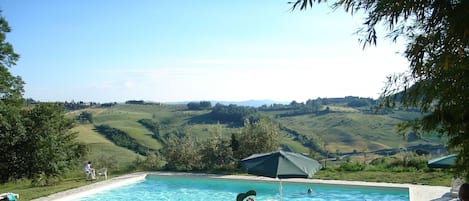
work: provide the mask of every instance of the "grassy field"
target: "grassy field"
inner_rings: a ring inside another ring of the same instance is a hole
[[[387,115],[376,115],[357,113],[333,113],[319,116],[303,115],[276,119],[285,126],[302,134],[316,137],[324,142],[328,142],[328,146],[331,151],[350,152],[354,150],[360,151],[366,149],[370,151],[382,149],[396,148],[403,145],[409,145],[423,143],[423,141],[407,142],[396,132],[396,124],[401,121]],[[433,139],[435,143],[439,143],[437,139]]]
[[[449,172],[439,171],[427,173],[415,172],[388,172],[366,171],[348,172],[325,170],[321,170],[314,176],[316,179],[335,180],[362,181],[374,182],[397,183],[417,184],[421,185],[444,186],[450,186],[452,176]]]
[[[107,125],[124,131],[141,145],[157,150],[163,148],[163,142],[151,137],[151,132],[137,121],[144,119],[149,119],[160,124],[160,136],[165,136],[177,133],[183,133],[191,135],[200,140],[208,139],[216,129],[220,129],[227,139],[233,134],[239,133],[241,128],[227,124],[219,123],[209,117],[209,110],[195,111],[187,110],[186,105],[144,105],[118,104],[108,108],[93,108],[71,112],[67,115],[72,118],[84,111],[93,113],[93,124],[78,124],[73,130],[79,133],[78,140],[89,145],[90,149],[89,159],[96,159],[103,156],[117,158],[120,167],[126,166],[136,159],[139,155],[131,151],[116,145],[94,130],[95,125]],[[412,145],[425,144],[443,144],[444,140],[433,136],[408,142],[396,133],[396,124],[403,119],[412,119],[418,116],[418,113],[399,111],[384,115],[377,115],[364,112],[356,108],[349,108],[342,105],[330,106],[332,112],[322,115],[315,115],[311,114],[283,117],[276,116],[289,110],[271,111],[259,111],[263,115],[272,117],[279,124],[301,135],[312,137],[322,150],[326,150],[330,153],[354,153],[369,152],[382,149],[398,148]],[[290,133],[283,131],[281,145],[285,149],[302,153],[309,153],[310,149],[302,144]]]
[[[87,160],[95,161],[103,156],[108,157],[113,157],[119,162],[118,166],[122,167],[126,167],[132,163],[139,155],[128,149],[121,147],[115,145],[115,144],[108,140],[103,136],[97,133],[93,130],[93,126],[90,124],[80,124],[71,130],[78,133],[77,140],[88,145],[90,149],[89,154],[86,159]]]
[[[20,201],[26,200],[30,200],[38,198],[47,196],[52,194],[87,185],[104,180],[100,177],[96,180],[86,180],[82,171],[78,170],[66,175],[62,178],[54,185],[37,187],[31,186],[31,181],[26,179],[20,181],[7,183],[5,184],[0,184],[0,188],[2,192],[12,192],[20,195]],[[122,173],[116,172],[116,173],[108,175],[108,179],[118,176],[122,175]]]
[[[386,149],[395,149],[415,145],[440,145],[445,143],[444,139],[439,139],[436,135],[426,136],[420,139],[406,140],[396,132],[396,125],[404,119],[412,119],[418,117],[418,113],[413,112],[397,111],[383,115],[370,114],[369,108],[350,108],[340,104],[335,106],[330,106],[332,112],[321,115],[311,114],[281,117],[277,115],[292,111],[286,110],[259,111],[261,115],[270,116],[277,124],[289,129],[282,131],[281,148],[302,153],[309,153],[310,149],[298,141],[290,131],[312,138],[322,151],[337,154],[344,154],[368,152]],[[90,146],[90,159],[95,159],[101,156],[114,157],[124,166],[135,160],[139,156],[132,151],[119,147],[94,130],[96,125],[107,125],[122,130],[141,145],[156,150],[162,149],[164,145],[162,141],[152,138],[152,133],[137,121],[144,119],[149,119],[160,124],[160,137],[178,133],[183,133],[191,135],[200,140],[207,140],[215,130],[219,129],[226,138],[240,132],[241,128],[232,125],[220,123],[209,116],[210,110],[195,111],[187,110],[186,105],[146,105],[118,104],[108,108],[93,108],[71,112],[67,115],[72,118],[84,111],[93,113],[93,123],[78,124],[73,130],[79,133],[78,140]]]
[[[344,153],[365,150],[370,151],[422,144],[443,144],[445,141],[434,136],[407,142],[396,131],[396,124],[405,119],[411,119],[417,117],[418,113],[399,111],[385,115],[377,115],[361,112],[357,109],[340,106],[331,106],[331,113],[323,115],[301,115],[285,117],[276,117],[280,111],[259,111],[262,115],[270,116],[279,124],[306,136],[311,136],[318,140],[318,144],[328,143],[328,152],[340,152]],[[224,134],[227,138],[233,133],[238,133],[240,129],[226,124],[219,124],[207,115],[210,111],[188,111],[184,105],[139,105],[119,104],[110,108],[88,109],[93,115],[94,125],[105,124],[124,131],[141,144],[154,149],[162,149],[162,143],[151,137],[151,132],[139,123],[139,119],[151,119],[160,124],[160,135],[164,135],[183,132],[194,136],[200,139],[205,139],[209,136],[211,131],[217,127],[221,127]],[[295,141],[288,133],[284,133],[285,138],[283,146],[299,152],[304,152],[309,149]],[[80,138],[80,141],[88,143],[93,140],[92,135],[100,135],[93,131],[93,125],[79,127],[76,131],[88,133],[88,139]],[[80,114],[76,110],[72,116]],[[289,111],[281,111],[282,114]]]

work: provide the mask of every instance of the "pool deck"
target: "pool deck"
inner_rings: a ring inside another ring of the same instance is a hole
[[[141,181],[143,181],[147,175],[162,175],[169,176],[173,175],[182,176],[196,176],[225,179],[240,179],[251,180],[272,181],[276,181],[276,179],[254,176],[232,175],[223,175],[201,174],[186,173],[164,172],[139,172],[113,178],[106,180],[101,180],[91,184],[77,188],[61,192],[33,200],[34,201],[62,201],[67,200],[69,201],[78,200],[83,197],[103,191]],[[450,193],[450,187],[421,185],[385,183],[375,182],[346,181],[332,180],[303,179],[282,179],[282,181],[287,182],[313,183],[322,184],[347,185],[382,187],[404,188],[409,190],[410,201],[443,201],[458,200],[451,197]]]

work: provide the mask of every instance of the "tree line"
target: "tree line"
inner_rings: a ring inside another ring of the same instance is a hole
[[[267,119],[262,118],[255,122],[245,121],[243,126],[238,133],[233,133],[230,139],[224,138],[221,127],[219,126],[209,131],[210,137],[203,141],[198,140],[190,135],[186,135],[179,137],[172,135],[168,140],[168,144],[164,151],[164,157],[167,163],[166,168],[172,170],[184,171],[197,170],[229,169],[233,170],[237,169],[237,162],[241,159],[255,153],[259,153],[270,152],[278,150],[280,142],[280,133],[279,128]]]
[[[96,125],[95,128],[97,132],[103,135],[108,139],[113,142],[117,145],[134,151],[142,155],[147,155],[148,152],[152,151],[156,151],[140,144],[133,138],[125,132],[116,128],[113,128],[107,125]]]
[[[257,111],[257,109],[253,107],[243,106],[238,106],[234,104],[231,104],[227,106],[217,103],[212,109],[210,113],[211,118],[212,118],[221,122],[233,123],[235,124],[242,125],[246,118],[254,118]]]
[[[159,141],[164,144],[166,140],[160,135],[160,124],[157,122],[151,119],[142,119],[138,120],[138,124],[139,123],[149,130],[151,133],[151,137]]]

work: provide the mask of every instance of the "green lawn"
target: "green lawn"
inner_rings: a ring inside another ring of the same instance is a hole
[[[437,186],[451,186],[451,180],[452,176],[449,172],[439,171],[427,173],[415,172],[385,172],[369,171],[347,172],[342,172],[327,170],[320,170],[314,177],[315,179],[336,180],[361,181],[375,182],[398,183],[417,184]]]
[[[0,189],[4,192],[12,192],[20,195],[20,199],[21,201],[25,200],[29,200],[50,195],[51,194],[71,189],[86,185],[97,181],[87,181],[84,176],[82,172],[77,172],[73,175],[70,175],[66,178],[62,179],[58,184],[50,186],[38,187],[32,187],[29,180],[23,180],[15,183],[11,182],[6,184],[0,185]]]

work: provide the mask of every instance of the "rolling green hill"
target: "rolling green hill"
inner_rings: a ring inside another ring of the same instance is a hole
[[[281,109],[259,109],[258,114],[271,117],[281,128],[283,138],[281,146],[285,149],[306,153],[311,149],[317,152],[342,153],[372,152],[382,150],[388,150],[421,145],[444,145],[444,139],[440,139],[434,136],[429,136],[419,139],[406,140],[396,133],[396,124],[405,119],[417,118],[421,114],[416,112],[396,111],[380,115],[370,112],[370,107],[349,107],[343,103],[329,103],[327,112],[294,114],[292,109],[285,108]],[[106,125],[126,133],[140,145],[149,149],[158,150],[164,148],[164,138],[171,134],[183,133],[194,136],[200,139],[205,139],[210,136],[210,132],[217,127],[221,127],[224,135],[228,138],[231,134],[239,132],[240,127],[230,123],[220,122],[211,118],[209,114],[212,110],[188,110],[186,105],[140,104],[117,104],[111,107],[96,107],[70,112],[69,116],[74,117],[85,111],[91,113],[93,117],[93,123],[78,124],[73,130],[79,133],[78,140],[90,145],[92,158],[101,155],[114,155],[125,163],[129,163],[139,155],[125,148],[117,146],[103,135],[95,130],[95,126]],[[142,119],[149,119],[159,124],[159,138],[155,138],[154,134],[138,121]]]
[[[86,125],[78,125],[71,130],[78,133],[78,138],[77,136],[78,141],[82,142],[89,145],[90,150],[90,154],[88,157],[91,159],[95,159],[99,158],[103,156],[110,157],[114,157],[118,161],[120,165],[126,166],[130,165],[132,161],[134,161],[137,157],[139,155],[130,150],[122,147],[117,146],[112,142],[108,140],[103,136],[95,132],[91,124]]]

